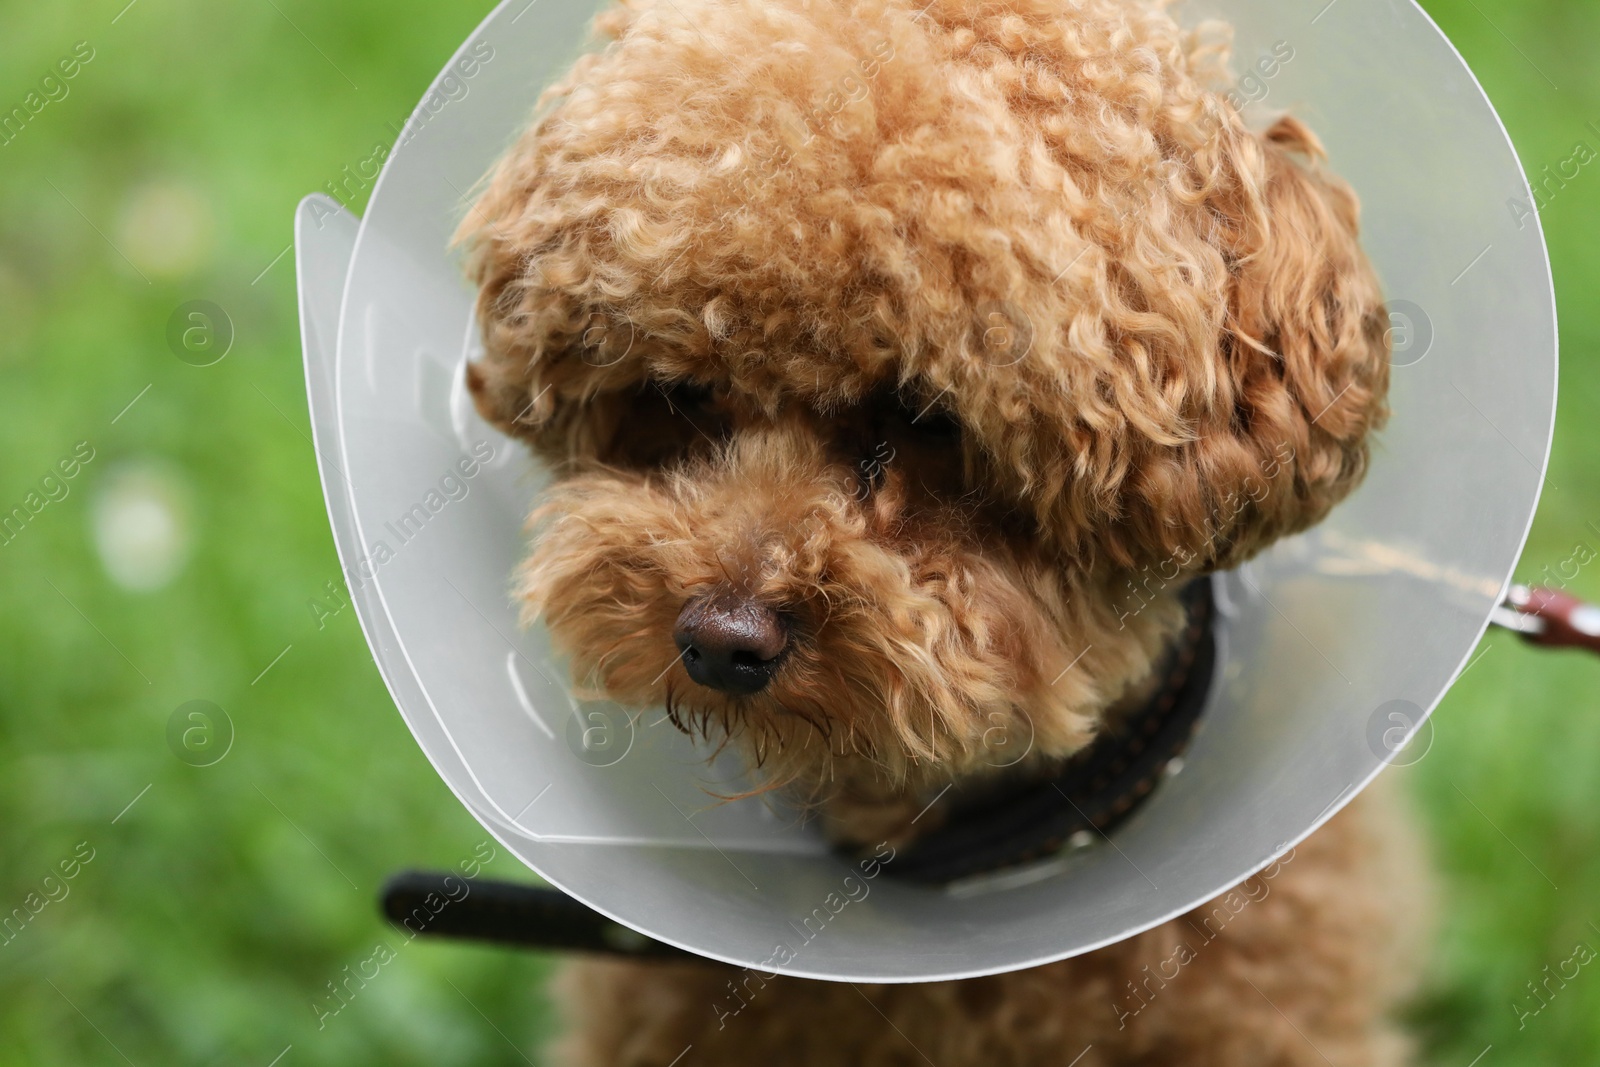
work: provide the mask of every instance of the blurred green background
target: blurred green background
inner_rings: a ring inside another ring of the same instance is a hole
[[[31,902],[38,914],[0,937],[0,1064],[535,1064],[550,1019],[540,990],[548,959],[490,949],[403,942],[374,916],[375,887],[399,865],[458,866],[487,838],[430,770],[390,703],[352,616],[326,593],[339,574],[310,447],[299,354],[289,222],[295,202],[386,146],[439,67],[485,12],[485,3],[136,0],[33,4],[0,3],[0,111],[21,103],[62,60],[76,73],[0,152],[0,504],[19,504],[84,441],[73,477],[42,486],[54,496],[0,555],[0,915]],[[1429,990],[1408,1012],[1437,1065],[1600,1064],[1600,968],[1587,968],[1523,1026],[1512,1004],[1534,1005],[1526,987],[1586,943],[1600,949],[1600,722],[1600,661],[1533,650],[1497,634],[1439,710],[1432,754],[1402,774],[1430,823],[1446,897]],[[1586,429],[1599,396],[1600,168],[1585,168],[1544,214],[1562,312],[1563,400],[1550,481],[1519,575],[1537,581],[1577,569],[1573,591],[1600,599],[1600,568],[1575,565],[1600,549],[1600,451]],[[1484,81],[1530,171],[1568,159],[1580,139],[1600,148],[1599,4],[1543,0],[1430,0],[1426,4]],[[237,335],[227,359],[202,369],[175,359],[165,337],[175,308],[197,298],[225,306]],[[221,706],[232,725],[189,738],[222,758],[208,767],[180,762],[167,738],[175,708],[195,699]],[[312,1003],[384,942],[397,957],[337,1015],[320,1019]],[[501,853],[487,872],[519,878],[520,864]]]

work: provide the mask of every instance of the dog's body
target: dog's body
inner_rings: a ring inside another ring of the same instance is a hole
[[[1184,622],[1179,589],[1317,521],[1359,482],[1388,387],[1387,312],[1358,242],[1355,197],[1317,164],[1317,140],[1292,118],[1252,133],[1222,95],[1221,49],[1143,0],[638,0],[601,17],[612,41],[548,93],[546,112],[499,166],[464,226],[479,283],[486,354],[468,373],[480,411],[547,459],[556,475],[518,591],[570,657],[580,686],[633,707],[666,706],[679,728],[738,746],[767,784],[814,810],[840,845],[907,844],[949,812],[914,822],[943,784],[992,776],[991,736],[1032,738],[1018,773],[1047,775],[1148,695]],[[1111,1063],[1222,1063],[1397,1062],[1380,1016],[1398,979],[1382,885],[1408,885],[1370,815],[1350,812],[1308,844],[1234,929],[1195,949],[1199,914],[1078,960],[975,982],[866,991],[776,979],[723,1029],[715,1008],[730,971],[584,964],[566,982],[578,1028],[566,1045],[574,1064],[668,1064],[692,1043],[699,1062],[998,1063]],[[1184,941],[1196,957],[1168,981],[1159,969]]]
[[[556,1049],[555,1062],[590,1067],[685,1065],[935,1065],[939,1067],[1283,1067],[1387,1067],[1407,1062],[1408,1041],[1383,1020],[1409,992],[1424,928],[1426,888],[1416,846],[1386,789],[1348,809],[1266,871],[1188,915],[1102,950],[1045,967],[968,981],[896,986],[864,986],[781,978],[717,965],[586,961],[568,965],[557,988],[571,1029]]]

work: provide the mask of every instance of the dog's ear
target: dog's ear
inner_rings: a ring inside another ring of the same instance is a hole
[[[1236,529],[1216,561],[1221,565],[1239,561],[1277,538],[1310,527],[1353,490],[1367,470],[1371,434],[1386,421],[1391,349],[1390,320],[1375,272],[1359,243],[1359,205],[1350,187],[1320,167],[1325,153],[1313,134],[1297,120],[1284,117],[1265,133],[1267,234],[1263,247],[1242,265],[1234,295],[1234,334],[1240,345],[1237,381],[1240,420],[1232,427],[1270,488],[1249,525]]]
[[[514,379],[498,361],[484,360],[467,364],[465,370],[467,386],[477,411],[484,420],[508,436],[518,436],[517,418],[523,407],[528,405],[527,389]]]
[[[537,300],[541,294],[526,294],[527,282],[502,262],[509,257],[505,248],[492,241],[478,250],[474,269],[479,285],[478,313],[486,354],[466,367],[466,382],[480,416],[503,433],[535,444],[555,413],[556,386],[580,375],[572,373],[582,361],[570,358],[565,346],[550,346],[548,333],[537,333],[528,320],[538,313],[527,306],[526,300]]]
[[[476,309],[485,354],[466,368],[466,382],[480,416],[505,434],[526,439],[554,410],[547,377],[559,355],[540,344],[529,344],[531,320],[550,309],[526,276],[524,257],[518,254],[515,226],[519,195],[515,169],[502,161],[491,175],[486,188],[464,218],[454,241],[467,252],[467,274],[477,285]]]
[[[623,360],[636,341],[631,322],[614,322],[614,314],[588,311],[558,287],[548,285],[524,249],[537,246],[539,236],[519,217],[531,194],[522,184],[531,168],[503,160],[457,233],[457,242],[468,250],[467,274],[478,285],[477,312],[485,354],[466,367],[466,383],[480,416],[505,434],[522,439],[549,458],[567,458],[577,444],[570,438],[578,411],[596,396],[637,385],[641,374],[637,361]]]
[[[1323,149],[1311,131],[1293,118],[1284,118],[1243,147],[1260,151],[1259,165],[1239,166],[1242,182],[1260,181],[1243,199],[1255,207],[1239,223],[1218,397],[1224,400],[1199,427],[1183,470],[1170,472],[1164,490],[1178,507],[1163,514],[1162,490],[1141,495],[1147,524],[1134,540],[1147,552],[1158,544],[1191,571],[1224,569],[1238,564],[1276,540],[1316,524],[1359,483],[1368,464],[1369,435],[1386,421],[1390,349],[1389,320],[1377,279],[1358,242],[1358,201],[1348,185],[1322,168]]]
[[[570,72],[543,92],[533,110],[540,117],[485,177],[476,200],[465,211],[452,243],[466,255],[466,274],[478,288],[477,311],[486,355],[466,368],[466,382],[479,414],[498,429],[547,451],[559,418],[557,399],[587,399],[602,391],[632,384],[638,377],[632,365],[619,365],[634,339],[631,324],[610,321],[615,315],[595,313],[572,297],[563,285],[549,283],[538,264],[541,253],[567,268],[580,261],[586,233],[566,232],[553,245],[546,221],[533,207],[546,192],[549,163],[545,134],[555,106],[583,86],[597,55],[582,55]],[[596,16],[593,31],[601,41],[621,39],[648,6],[647,0],[618,0]]]
[[[562,296],[545,292],[523,292],[529,283],[522,279],[491,275],[480,290],[479,315],[485,342],[485,355],[466,366],[466,383],[480,416],[502,432],[525,442],[548,461],[561,462],[600,455],[626,415],[620,400],[637,391],[638,371],[633,365],[623,365],[618,350],[631,341],[629,329],[605,326],[603,316],[564,316],[558,309]],[[542,323],[529,322],[539,314],[527,308],[531,302],[547,310]]]

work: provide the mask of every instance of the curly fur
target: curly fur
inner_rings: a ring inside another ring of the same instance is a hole
[[[533,515],[540,537],[518,583],[530,616],[542,617],[571,657],[576,675],[597,693],[636,707],[663,703],[716,734],[744,739],[771,785],[802,783],[815,795],[838,799],[840,784],[906,793],[982,765],[985,735],[998,728],[1033,739],[1040,756],[1070,755],[1089,739],[1097,712],[1146,673],[1176,615],[1165,603],[1119,630],[1112,596],[1067,596],[1049,563],[1022,537],[1008,543],[966,508],[952,508],[917,484],[916,443],[903,441],[868,500],[862,501],[852,468],[818,452],[816,418],[795,412],[654,476],[610,468],[572,477],[557,485]],[[671,637],[676,614],[691,594],[726,585],[783,608],[794,636],[785,664],[765,691],[753,697],[729,698],[689,682]]]
[[[1407,822],[1395,819],[1397,800],[1376,786],[1314,836],[1262,873],[1185,916],[1103,950],[1043,967],[966,981],[904,986],[863,986],[792,979],[717,965],[673,965],[586,961],[566,966],[556,985],[557,999],[572,1026],[552,1050],[556,1063],[656,1067],[712,1064],[1039,1067],[1383,1067],[1409,1062],[1410,1043],[1399,1031],[1373,1022],[1411,991],[1410,978],[1424,936],[1428,887]]]
[[[596,398],[656,378],[725,382],[768,413],[796,400],[824,408],[851,404],[886,382],[947,406],[970,433],[969,446],[1066,554],[1132,568],[1186,553],[1198,568],[1236,563],[1271,541],[1314,523],[1359,479],[1387,380],[1383,302],[1356,240],[1356,201],[1342,184],[1295,159],[1321,154],[1313,135],[1290,118],[1258,137],[1193,68],[1206,49],[1158,10],[1130,0],[910,3],[891,0],[814,4],[727,1],[633,6],[606,24],[620,38],[550,91],[551,109],[499,166],[471,218],[489,357],[481,382],[502,422],[548,441]],[[1296,456],[1241,513],[1216,530],[1226,500],[1248,494],[1280,444]],[[1025,357],[1003,342],[1004,374],[984,346],[996,314],[1002,333],[1032,334]]]
[[[598,21],[608,42],[544,95],[536,121],[497,166],[463,224],[486,347],[467,380],[484,417],[530,444],[557,476],[531,521],[535,543],[516,586],[529,616],[545,622],[583,687],[631,706],[665,705],[679,727],[743,749],[766,785],[810,802],[839,841],[903,840],[934,786],[985,772],[985,737],[1025,730],[1037,764],[1070,756],[1141,690],[1180,619],[1175,590],[1318,521],[1359,482],[1386,410],[1388,314],[1358,240],[1357,200],[1325,167],[1315,135],[1289,116],[1255,133],[1225,101],[1225,28],[1184,32],[1157,2],[1118,0],[627,0]],[[766,690],[735,698],[695,685],[678,659],[672,625],[686,599],[727,589],[781,611],[791,647]],[[665,970],[590,969],[572,1063],[666,1063],[693,1022],[673,1015]],[[1354,982],[1375,944],[1304,908],[1299,931],[1263,920],[1262,946],[1303,949],[1329,989],[1295,1021],[1342,1018],[1349,1063],[1389,1063],[1376,1010]],[[1081,980],[1141,959],[1141,938],[1084,959],[986,985],[1006,993],[938,1063],[1047,1063],[1016,1014],[1052,995],[1069,1012]],[[1173,1047],[1232,1049],[1277,1025],[1252,1001],[1226,1026],[1199,1023],[1198,980],[1171,1000]],[[789,982],[794,1002],[830,1012],[831,1060],[898,1063],[904,1052],[846,1051],[847,1015],[877,1035],[882,1019],[836,993]],[[1298,873],[1313,895],[1337,883],[1356,912],[1371,904],[1353,888],[1373,849],[1330,846],[1326,875]],[[717,1062],[774,1059],[794,1022],[775,1007]],[[958,986],[880,994],[937,1032]],[[640,1031],[672,1038],[606,1037],[603,1004],[639,997]],[[1101,1063],[1165,1062],[1107,1036]],[[1299,969],[1262,978],[1293,990]],[[1301,1063],[1289,1052],[1235,1062]]]

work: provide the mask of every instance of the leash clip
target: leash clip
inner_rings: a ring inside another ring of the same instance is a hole
[[[1550,648],[1579,648],[1600,654],[1600,607],[1581,600],[1561,590],[1512,584],[1504,601],[1492,613],[1490,623],[1519,633],[1529,643]]]

